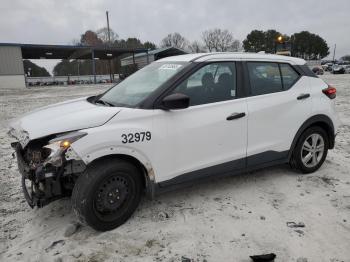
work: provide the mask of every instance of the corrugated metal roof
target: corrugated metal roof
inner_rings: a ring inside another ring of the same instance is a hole
[[[62,45],[31,44],[11,43],[0,43],[0,47],[8,46],[15,47],[21,47],[23,59],[38,59],[42,58],[49,59],[91,59],[91,54],[94,50],[94,57],[101,59],[109,59],[114,58],[121,55],[131,53],[143,53],[148,50],[144,48],[131,49],[133,48],[120,48],[112,47],[107,45],[91,46]]]

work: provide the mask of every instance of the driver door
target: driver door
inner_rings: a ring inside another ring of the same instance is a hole
[[[157,175],[157,182],[165,182],[159,184],[179,183],[199,177],[228,172],[244,168],[246,155],[247,141],[247,106],[245,98],[237,98],[237,75],[235,62],[215,62],[203,66],[175,88],[172,93],[183,93],[190,97],[190,105],[187,109],[173,110],[155,110],[154,125],[154,137],[158,136],[154,141],[155,150],[154,155],[155,171]]]

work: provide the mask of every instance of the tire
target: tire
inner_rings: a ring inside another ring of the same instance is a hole
[[[99,231],[106,231],[111,230],[123,224],[133,213],[136,209],[140,201],[142,190],[142,183],[140,171],[132,164],[126,161],[117,159],[106,159],[93,164],[87,169],[77,180],[72,193],[72,206],[74,211],[81,223],[86,224]]]
[[[290,163],[292,167],[297,169],[305,174],[314,172],[319,169],[325,160],[328,152],[329,145],[329,141],[328,136],[325,130],[318,126],[313,126],[304,131],[300,137],[293,151],[292,157]]]

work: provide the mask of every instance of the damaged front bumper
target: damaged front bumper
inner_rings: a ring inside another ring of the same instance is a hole
[[[24,195],[30,207],[42,207],[57,199],[67,196],[69,196],[76,180],[76,175],[82,172],[85,168],[85,164],[81,161],[74,160],[66,161],[59,168],[51,165],[39,165],[33,168],[28,165],[23,157],[24,151],[20,143],[17,142],[10,145],[15,149],[15,153],[17,158],[18,168],[22,177],[21,182]]]

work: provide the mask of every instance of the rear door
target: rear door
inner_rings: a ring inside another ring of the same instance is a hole
[[[284,63],[258,62],[244,62],[250,91],[247,99],[248,111],[248,132],[247,165],[250,167],[267,162],[285,158],[288,154],[289,149],[296,133],[302,124],[311,115],[311,103],[308,77],[301,77],[290,64]]]

